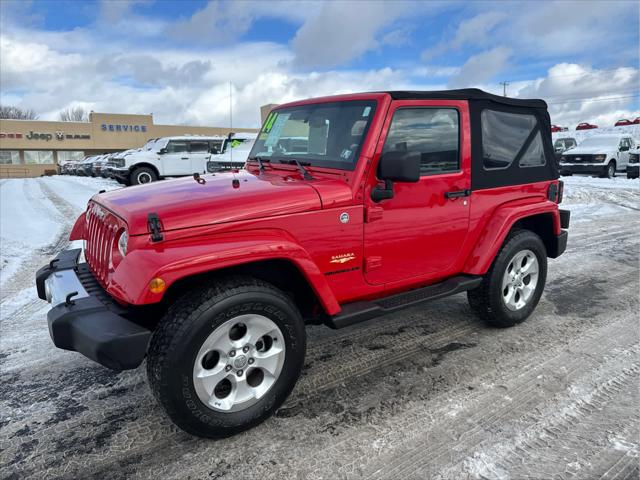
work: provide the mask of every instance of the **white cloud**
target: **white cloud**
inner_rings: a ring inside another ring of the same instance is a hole
[[[497,47],[493,49],[483,52],[468,59],[466,63],[462,66],[457,74],[450,79],[449,86],[453,88],[468,87],[472,87],[489,80],[504,69],[512,52],[511,50],[505,47]]]
[[[487,12],[482,13],[468,20],[462,21],[459,25],[453,38],[439,43],[435,47],[425,50],[422,54],[423,60],[429,60],[450,50],[457,50],[467,45],[480,46],[487,44],[490,34],[500,22],[507,18],[506,12],[498,11]]]

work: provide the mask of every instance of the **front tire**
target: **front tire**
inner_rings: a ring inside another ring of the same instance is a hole
[[[239,433],[264,421],[286,400],[298,378],[304,361],[306,338],[304,324],[295,305],[284,293],[267,283],[248,277],[235,277],[220,280],[185,294],[170,308],[153,335],[147,359],[147,374],[152,390],[172,421],[188,433],[206,438],[223,438]]]
[[[467,292],[469,304],[479,317],[492,326],[503,328],[513,326],[526,320],[531,314],[537,305],[544,289],[547,271],[547,256],[544,244],[538,235],[528,230],[520,230],[509,235],[479,287]]]
[[[610,179],[615,177],[616,171],[616,165],[615,161],[611,160],[608,164],[602,176]]]
[[[158,176],[154,170],[150,168],[146,167],[138,167],[133,170],[130,175],[129,179],[131,185],[137,185],[149,183],[153,182],[158,180]]]

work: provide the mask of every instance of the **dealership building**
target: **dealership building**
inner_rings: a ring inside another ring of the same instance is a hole
[[[149,139],[169,136],[190,135],[212,136],[216,135],[227,136],[230,132],[229,127],[218,127],[163,125],[154,124],[152,115],[113,114],[92,112],[89,117],[89,122],[71,122],[0,119],[0,178],[17,177],[33,177],[55,173],[60,162],[82,160],[85,156],[101,154],[142,147]],[[233,132],[257,132],[257,129],[241,128],[233,128]]]

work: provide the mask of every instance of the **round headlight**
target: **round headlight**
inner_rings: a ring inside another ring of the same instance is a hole
[[[126,256],[127,250],[128,238],[128,234],[126,230],[123,230],[118,240],[118,249],[122,257]]]

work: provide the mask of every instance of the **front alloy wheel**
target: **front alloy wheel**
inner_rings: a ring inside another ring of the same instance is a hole
[[[296,383],[304,362],[306,340],[303,320],[291,298],[272,285],[250,277],[236,276],[227,278],[218,278],[200,287],[188,289],[169,309],[153,333],[147,356],[147,374],[152,391],[172,421],[183,430],[195,435],[211,438],[227,437],[252,427],[267,419],[284,402]]]
[[[211,333],[204,342],[195,359],[193,371],[193,383],[199,398],[203,403],[214,410],[224,412],[233,412],[243,410],[255,404],[268,392],[278,379],[284,363],[286,351],[284,337],[279,327],[272,320],[262,315],[250,314],[236,317],[226,322]]]

